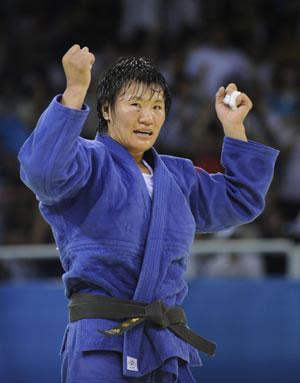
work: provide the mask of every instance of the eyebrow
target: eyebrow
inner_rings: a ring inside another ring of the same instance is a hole
[[[143,97],[139,96],[134,95],[136,96],[132,96],[128,99],[129,101],[136,100],[143,100]],[[162,103],[165,101],[162,99],[155,99],[154,102],[158,102]],[[152,97],[149,99],[152,100]]]

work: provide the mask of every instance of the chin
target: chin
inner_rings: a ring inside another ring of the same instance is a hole
[[[135,149],[138,151],[146,151],[150,149],[154,144],[155,141],[151,140],[144,142],[135,142],[133,146],[134,146],[134,150]]]

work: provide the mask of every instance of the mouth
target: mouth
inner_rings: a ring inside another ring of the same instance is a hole
[[[134,132],[137,136],[142,137],[147,137],[147,138],[153,135],[153,132],[150,130],[134,130]]]

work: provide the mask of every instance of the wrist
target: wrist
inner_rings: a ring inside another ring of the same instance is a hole
[[[248,141],[245,130],[244,125],[237,127],[233,127],[226,129],[224,127],[224,133],[226,137],[230,137],[231,138],[236,139],[247,142]]]
[[[67,87],[64,92],[61,99],[61,103],[65,106],[76,109],[81,109],[84,102],[85,97],[86,97],[87,90],[88,89],[81,86],[70,86],[72,87]]]

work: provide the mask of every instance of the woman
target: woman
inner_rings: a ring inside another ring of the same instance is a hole
[[[252,106],[250,99],[242,92],[236,99],[236,111],[222,101],[237,89],[234,83],[220,88],[216,96],[216,111],[225,133],[222,157],[225,174],[208,175],[204,170],[194,168],[190,160],[158,154],[153,147],[170,108],[171,101],[168,88],[162,75],[145,58],[121,58],[108,71],[98,85],[97,98],[100,134],[93,141],[79,137],[89,110],[84,101],[91,79],[91,68],[95,59],[86,47],[75,45],[64,55],[63,62],[67,85],[63,95],[55,98],[39,119],[37,126],[20,151],[21,179],[37,196],[41,213],[51,226],[65,272],[63,276],[67,296],[70,300],[70,319],[62,345],[62,381],[70,383],[81,382],[195,382],[189,367],[202,364],[197,350],[213,354],[215,344],[200,337],[187,327],[183,311],[179,306],[187,293],[187,285],[183,278],[189,252],[196,231],[213,232],[251,221],[263,210],[266,193],[272,179],[277,150],[247,140],[243,121]]]

